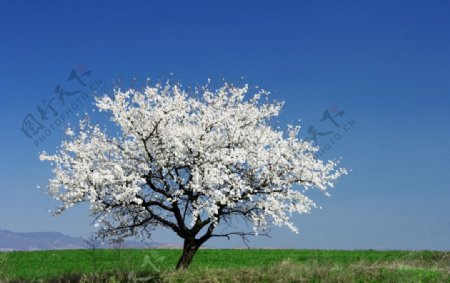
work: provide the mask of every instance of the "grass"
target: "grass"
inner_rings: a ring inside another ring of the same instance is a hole
[[[375,251],[371,250],[359,251],[309,250],[199,250],[188,271],[175,271],[174,268],[180,254],[181,250],[161,250],[75,250],[19,252],[0,253],[0,282],[128,282],[132,281],[149,282],[155,281],[160,282],[450,282],[450,252],[421,251],[416,252],[406,251]]]

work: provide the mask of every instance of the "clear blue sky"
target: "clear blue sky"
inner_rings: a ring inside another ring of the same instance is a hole
[[[61,114],[65,110],[54,91],[57,84],[67,91],[86,90],[75,80],[67,81],[73,67],[81,75],[83,69],[92,71],[90,77],[82,76],[83,81],[101,79],[108,90],[121,75],[123,86],[131,85],[133,76],[141,86],[147,76],[156,79],[171,76],[186,85],[205,82],[207,78],[237,81],[243,76],[246,82],[269,89],[277,99],[286,100],[286,106],[280,118],[280,124],[302,119],[302,135],[308,137],[308,126],[313,126],[318,133],[335,132],[326,136],[318,136],[318,142],[324,146],[329,138],[336,133],[345,133],[331,145],[324,158],[343,157],[343,164],[354,171],[338,183],[330,198],[314,195],[323,209],[315,211],[310,215],[294,217],[302,232],[298,236],[285,229],[274,229],[272,239],[253,239],[251,246],[274,247],[356,249],[364,248],[385,249],[450,249],[450,119],[450,3],[445,1],[128,1],[3,1],[0,5],[0,157],[0,228],[16,231],[58,231],[71,235],[86,235],[91,229],[86,206],[73,209],[58,217],[51,217],[47,211],[57,205],[37,185],[44,187],[51,174],[49,165],[38,161],[38,153],[43,150],[52,151],[61,140],[62,126],[56,127],[37,148],[21,129],[24,119],[31,113],[38,122],[41,118],[36,107],[53,99],[54,110]],[[347,132],[333,125],[330,120],[319,122],[327,108],[331,116],[343,110],[345,115],[334,118],[342,125],[352,119],[355,123]],[[168,232],[157,232],[154,241],[174,242],[178,239]],[[210,244],[224,247],[241,245],[240,241],[219,240]],[[74,113],[91,109],[91,99],[81,101]],[[48,108],[48,119],[40,124],[48,128],[54,116]],[[75,122],[77,117],[71,113],[63,123]],[[75,96],[65,96],[67,104],[74,102]]]

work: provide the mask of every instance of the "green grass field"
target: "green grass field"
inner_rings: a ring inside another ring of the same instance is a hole
[[[174,267],[180,255],[181,250],[158,250],[77,250],[18,252],[0,253],[0,282],[160,282],[450,282],[450,253],[426,251],[417,252],[401,251],[339,251],[317,250],[217,250],[207,249],[199,250],[188,271],[175,271]]]

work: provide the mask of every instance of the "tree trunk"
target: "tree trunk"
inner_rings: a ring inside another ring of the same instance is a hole
[[[176,269],[187,269],[191,262],[196,252],[200,246],[200,244],[197,240],[193,239],[185,239],[184,241],[183,252],[177,264]]]

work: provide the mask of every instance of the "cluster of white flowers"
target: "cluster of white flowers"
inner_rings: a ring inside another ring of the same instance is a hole
[[[240,216],[250,221],[256,229],[263,229],[272,223],[278,226],[286,226],[296,233],[298,228],[289,220],[292,213],[308,213],[316,204],[298,189],[316,188],[324,192],[346,171],[332,161],[324,162],[315,158],[313,153],[319,149],[308,142],[298,138],[299,126],[289,126],[285,132],[272,129],[270,121],[280,113],[283,103],[262,102],[262,97],[269,93],[259,89],[252,97],[247,98],[248,86],[238,87],[228,84],[214,91],[204,87],[196,89],[194,94],[187,93],[180,85],[168,83],[164,85],[158,84],[143,91],[129,90],[124,92],[117,90],[113,98],[107,96],[97,99],[97,108],[112,113],[112,121],[122,129],[120,136],[112,137],[99,127],[81,120],[78,136],[71,128],[67,130],[67,139],[55,154],[41,153],[41,159],[52,161],[54,176],[49,183],[49,193],[62,202],[59,212],[80,202],[90,202],[92,213],[98,217],[100,224],[110,228],[133,230],[146,225],[160,225],[171,228],[172,223],[182,229],[178,211],[184,211],[182,222],[189,220],[185,227],[193,227],[195,223],[209,220],[210,225],[216,225],[227,217]]]

